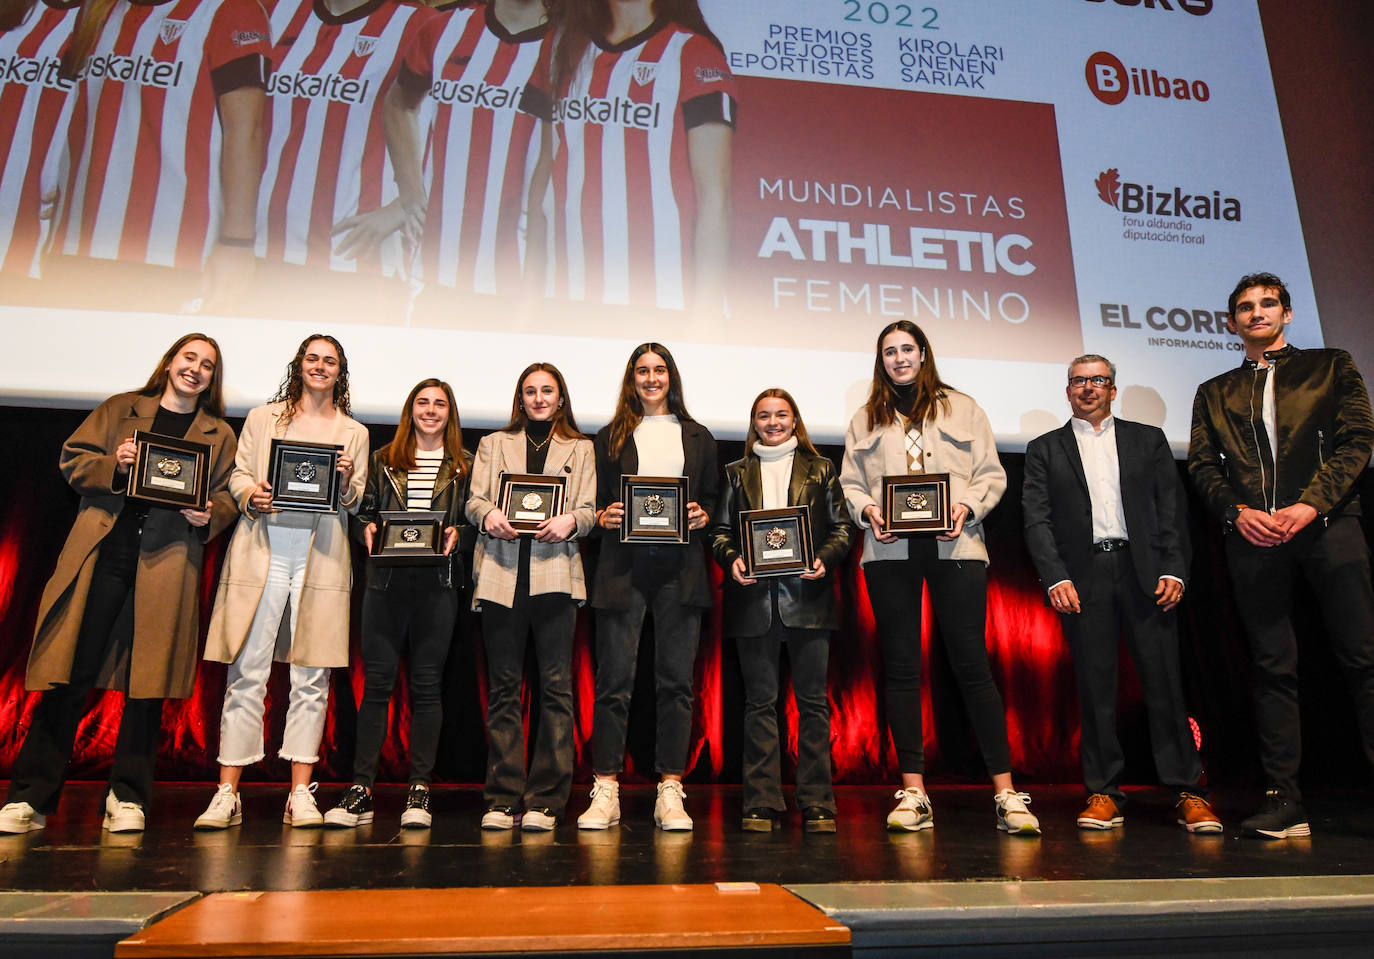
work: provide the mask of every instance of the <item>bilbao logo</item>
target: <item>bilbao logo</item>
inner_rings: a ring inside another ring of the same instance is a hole
[[[1214,5],[1213,0],[1110,0],[1117,6],[1167,11],[1180,11],[1199,17],[1205,16],[1211,13]],[[1091,3],[1104,3],[1108,0],[1086,0]]]
[[[1218,190],[1200,190],[1178,186],[1161,186],[1131,182],[1122,179],[1118,168],[1113,167],[1099,173],[1094,183],[1099,200],[1124,214],[1140,214],[1153,217],[1181,218],[1238,222],[1242,220],[1242,208],[1239,198],[1225,196]]]
[[[1170,76],[1150,67],[1126,65],[1111,52],[1097,51],[1088,58],[1085,65],[1085,77],[1088,87],[1096,98],[1105,104],[1113,106],[1121,104],[1130,96],[1135,96],[1193,102],[1207,102],[1210,98],[1210,89],[1204,80]]]

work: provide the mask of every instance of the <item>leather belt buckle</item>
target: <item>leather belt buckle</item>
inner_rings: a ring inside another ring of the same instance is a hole
[[[1128,540],[1122,539],[1108,539],[1092,543],[1094,552],[1108,553],[1126,549],[1129,545]]]

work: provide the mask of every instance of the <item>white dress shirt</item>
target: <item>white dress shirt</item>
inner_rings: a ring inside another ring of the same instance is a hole
[[[1087,421],[1074,416],[1071,422],[1087,482],[1092,508],[1093,543],[1114,539],[1127,539],[1128,535],[1120,488],[1120,473],[1115,432],[1115,418],[1108,414],[1097,430]]]

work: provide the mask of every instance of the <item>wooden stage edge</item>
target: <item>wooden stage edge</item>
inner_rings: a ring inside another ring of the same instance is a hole
[[[475,952],[535,952],[558,953],[615,950],[815,947],[847,947],[851,941],[849,929],[776,884],[724,883],[712,885],[670,885],[253,892],[213,893],[117,944],[115,959],[161,959],[191,955],[209,957],[393,955]]]

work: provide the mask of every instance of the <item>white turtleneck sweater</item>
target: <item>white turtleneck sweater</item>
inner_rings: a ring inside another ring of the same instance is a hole
[[[760,442],[755,443],[752,452],[760,460],[763,509],[774,509],[788,506],[788,495],[794,455],[797,445],[797,439],[795,435],[777,446],[767,446]]]

